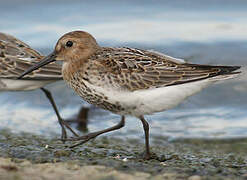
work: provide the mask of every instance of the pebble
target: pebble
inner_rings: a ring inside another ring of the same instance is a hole
[[[191,176],[187,179],[190,180],[201,180],[202,178],[201,177],[197,175],[192,175],[194,176]]]

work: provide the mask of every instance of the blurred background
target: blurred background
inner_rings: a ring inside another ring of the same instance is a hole
[[[117,47],[126,46],[154,50],[195,63],[220,65],[218,64],[247,66],[247,1],[243,0],[173,0],[141,0],[137,1],[127,0],[123,1],[117,0],[100,1],[92,0],[79,1],[51,0],[36,1],[30,0],[12,0],[6,1],[0,0],[0,31],[14,36],[28,44],[45,55],[52,51],[58,38],[69,31],[82,30],[89,32],[95,37],[100,45]],[[213,85],[185,101],[176,108],[147,117],[151,127],[151,139],[166,137],[170,139],[177,138],[238,138],[247,136],[247,87],[246,72],[238,78]],[[55,114],[45,96],[40,90],[26,92],[1,92],[0,97],[0,128],[8,128],[15,132],[27,132],[51,136],[60,136],[60,127],[57,122]],[[88,127],[89,131],[99,130],[114,125],[120,120],[119,116],[92,106],[86,103],[61,81],[47,86],[54,96],[62,117],[71,119],[77,116],[81,107],[89,108],[88,115],[89,122]],[[136,118],[128,117],[126,123],[126,127],[108,135],[126,138],[138,138],[143,136],[142,124]]]

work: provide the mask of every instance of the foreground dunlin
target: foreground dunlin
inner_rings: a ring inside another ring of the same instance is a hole
[[[10,35],[5,34],[0,32],[0,91],[19,91],[34,90],[39,88],[45,93],[51,104],[57,116],[60,125],[62,129],[62,140],[64,140],[68,137],[64,126],[66,126],[73,134],[77,135],[70,127],[61,117],[58,111],[55,103],[52,97],[52,94],[48,90],[44,88],[44,86],[55,81],[62,80],[61,67],[60,65],[53,63],[47,66],[36,71],[22,79],[16,79],[20,74],[24,72],[24,70],[32,66],[44,57],[39,53],[26,44]]]
[[[146,149],[144,158],[148,160],[151,156],[149,145],[149,126],[147,122],[144,118],[144,115],[162,111],[169,109],[177,105],[186,98],[198,92],[212,83],[216,81],[231,78],[240,72],[233,72],[241,67],[237,66],[217,66],[193,64],[187,63],[182,60],[158,53],[144,50],[128,48],[116,48],[100,47],[95,40],[89,33],[81,31],[75,31],[66,34],[59,39],[53,52],[48,56],[22,74],[20,78],[36,69],[57,60],[64,61],[62,68],[63,79],[84,99],[90,103],[102,108],[118,114],[122,116],[121,120],[117,125],[101,131],[91,133],[71,140],[83,140],[78,145],[86,142],[91,139],[96,137],[101,134],[122,128],[125,123],[125,115],[131,115],[140,119],[144,127]]]

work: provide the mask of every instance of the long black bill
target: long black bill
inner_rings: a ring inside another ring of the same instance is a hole
[[[18,77],[18,79],[20,79],[25,76],[25,75],[30,73],[35,70],[52,62],[56,61],[56,58],[55,60],[56,56],[54,52],[52,53],[51,54],[47,56],[39,62],[34,65],[33,66],[29,68]]]

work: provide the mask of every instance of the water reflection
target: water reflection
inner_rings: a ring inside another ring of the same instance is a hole
[[[87,133],[89,131],[88,128],[88,122],[89,124],[88,116],[89,108],[85,107],[81,107],[78,113],[75,117],[65,119],[65,121],[71,124],[76,124],[76,129],[84,133]]]

